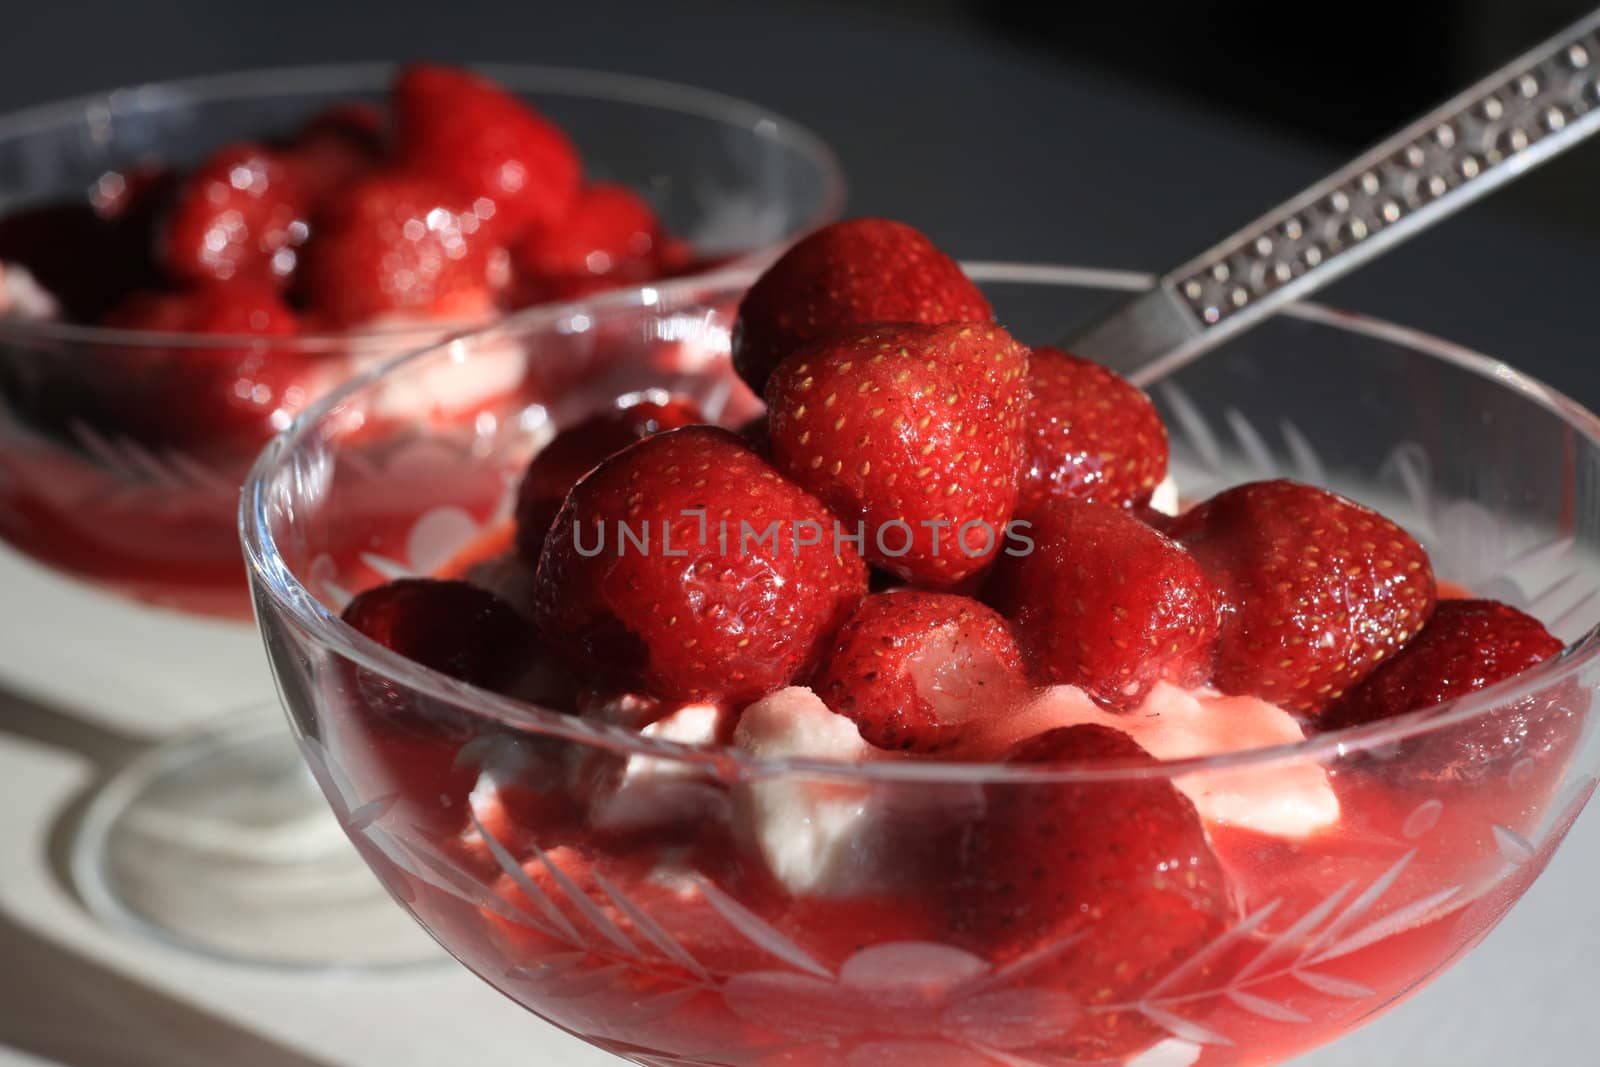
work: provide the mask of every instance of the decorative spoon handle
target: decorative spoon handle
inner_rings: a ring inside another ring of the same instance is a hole
[[[1072,352],[1103,362],[1138,384],[1145,384],[1328,283],[1594,133],[1600,126],[1600,15],[1597,11],[1394,134],[1334,173],[1159,279],[1155,286],[1065,344]]]

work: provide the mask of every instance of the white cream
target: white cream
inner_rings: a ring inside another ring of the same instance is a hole
[[[1153,491],[1149,504],[1151,509],[1169,516],[1177,516],[1180,512],[1180,498],[1177,484],[1169,472]]]
[[[19,265],[0,262],[0,318],[11,317],[31,321],[56,319],[59,314],[59,306],[53,295],[41,286],[28,270]]]
[[[434,356],[403,374],[387,376],[373,392],[368,412],[374,418],[446,419],[487,406],[487,402],[518,389],[526,375],[525,351],[509,338],[493,342],[463,341],[446,357]],[[309,397],[320,396],[346,381],[401,355],[440,343],[462,328],[425,318],[396,313],[375,318],[352,331],[343,359],[318,361],[305,389]]]
[[[728,792],[696,764],[679,759],[634,754],[622,759],[604,754],[579,771],[581,783],[591,790],[588,800],[589,822],[597,829],[620,832],[728,818]],[[713,704],[685,704],[639,730],[645,738],[691,746],[708,746],[718,742],[728,710]],[[619,707],[617,714],[625,718],[631,709]]]
[[[835,779],[805,779],[786,774],[736,787],[735,807],[742,824],[773,875],[795,894],[845,895],[869,880],[876,842],[872,788]],[[776,691],[746,709],[735,732],[734,745],[761,759],[805,758],[858,764],[872,758],[876,750],[862,738],[854,722],[831,711],[809,688],[791,687]]]
[[[1016,742],[1057,727],[1096,723],[1126,732],[1157,760],[1178,760],[1298,742],[1306,736],[1297,719],[1273,704],[1251,697],[1229,697],[1209,689],[1190,690],[1159,682],[1136,709],[1119,715],[1097,706],[1083,691],[1071,686],[1052,686],[998,725],[984,743],[984,752],[996,756]],[[1173,783],[1190,798],[1207,824],[1237,827],[1288,839],[1300,839],[1338,823],[1340,806],[1324,768],[1303,758],[1235,768],[1198,771],[1176,777]]]

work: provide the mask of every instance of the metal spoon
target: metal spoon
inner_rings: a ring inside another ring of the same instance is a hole
[[[1152,288],[1063,344],[1069,351],[1104,363],[1139,385],[1148,384],[1465,206],[1600,130],[1600,11],[1596,11],[1404,128],[1311,187],[1160,278]]]

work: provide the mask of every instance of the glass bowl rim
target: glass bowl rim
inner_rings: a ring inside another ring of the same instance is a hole
[[[602,100],[714,120],[732,128],[746,129],[755,137],[789,145],[816,165],[827,188],[821,206],[796,232],[796,236],[841,216],[848,187],[840,161],[831,146],[811,129],[754,101],[674,81],[624,73],[556,65],[464,62],[449,65],[467,67],[517,92]],[[386,87],[403,62],[373,61],[259,68],[132,84],[38,104],[0,116],[0,142],[15,141],[76,120],[97,109],[112,110],[131,101],[173,94],[192,99],[260,99],[320,92],[352,92]],[[437,343],[462,330],[491,328],[503,315],[487,322],[467,323],[434,322],[345,331],[322,331],[265,339],[258,335],[209,335],[109,328],[75,323],[0,317],[0,341],[65,344],[112,348],[149,347],[207,349],[248,347],[293,351],[345,351],[351,342],[423,345]],[[712,269],[672,279],[694,280],[726,270],[748,269],[776,255],[778,245],[749,251]],[[570,301],[541,306],[566,306]]]
[[[723,780],[755,780],[788,775],[874,782],[967,785],[1037,782],[1051,783],[1173,778],[1199,772],[1248,769],[1303,760],[1316,762],[1390,744],[1483,715],[1574,674],[1600,658],[1600,623],[1582,635],[1559,655],[1492,686],[1437,705],[1371,723],[1336,729],[1293,742],[1149,764],[1113,760],[1090,768],[1043,764],[1026,765],[895,756],[854,764],[815,758],[760,758],[728,745],[697,746],[647,737],[638,732],[538,706],[472,686],[403,657],[353,629],[306,589],[279,554],[267,517],[267,489],[284,463],[340,404],[412,363],[501,331],[526,333],[548,328],[580,306],[602,313],[651,310],[684,290],[732,295],[747,288],[760,271],[732,267],[693,278],[605,294],[575,305],[530,308],[505,317],[486,330],[471,331],[393,358],[351,379],[310,406],[266,446],[253,465],[241,493],[239,530],[252,583],[266,589],[276,610],[285,612],[320,645],[388,680],[508,726],[629,756],[637,755],[698,766]],[[1541,382],[1479,352],[1414,329],[1355,312],[1302,301],[1280,313],[1288,317],[1384,341],[1461,368],[1511,390],[1551,412],[1600,450],[1600,416]],[[1142,272],[1050,264],[965,260],[961,266],[975,281],[1086,287],[1132,292],[1150,287],[1156,277]]]

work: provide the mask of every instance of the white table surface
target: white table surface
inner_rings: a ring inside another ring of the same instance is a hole
[[[105,928],[84,912],[53,872],[49,846],[52,827],[91,776],[92,765],[70,746],[94,735],[39,704],[61,706],[109,731],[150,736],[204,722],[210,714],[271,697],[271,685],[254,632],[149,613],[72,585],[0,549],[0,1066],[51,1064],[67,1067],[475,1067],[599,1067],[613,1060],[529,1016],[452,962],[418,972],[380,976],[310,976],[209,962]],[[1600,815],[1585,813],[1547,872],[1499,929],[1467,960],[1410,1001],[1359,1033],[1300,1061],[1301,1067],[1399,1067],[1590,1064],[1597,1061],[1595,990],[1600,989],[1600,912],[1593,895],[1600,878]]]

